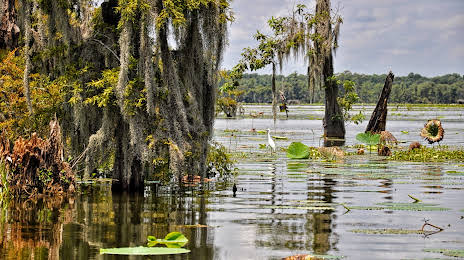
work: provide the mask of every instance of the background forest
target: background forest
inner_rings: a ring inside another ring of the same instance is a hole
[[[464,75],[452,74],[428,78],[411,72],[408,76],[397,76],[394,81],[390,101],[394,103],[441,104],[447,104],[456,103],[460,99],[464,99]],[[271,75],[248,74],[244,74],[243,78],[239,81],[240,85],[237,89],[244,92],[239,96],[238,101],[248,103],[266,103],[271,102],[272,98],[271,85]],[[336,75],[340,81],[350,80],[355,82],[355,88],[359,98],[359,103],[376,103],[385,81],[386,75],[369,75],[354,73],[347,71]],[[310,94],[307,83],[307,76],[295,73],[285,76],[280,75],[276,77],[276,82],[279,90],[284,91],[287,100],[297,100],[302,103],[310,103]],[[322,89],[316,89],[314,103],[322,103],[324,98]]]

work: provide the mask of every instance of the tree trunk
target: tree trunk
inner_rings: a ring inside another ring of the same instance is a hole
[[[24,50],[25,62],[25,66],[23,80],[24,94],[26,98],[27,107],[30,114],[33,114],[32,102],[31,101],[30,92],[29,77],[31,69],[30,47],[31,45],[31,3],[27,0],[23,2],[25,6],[25,16],[24,14],[25,20],[24,28],[25,34],[25,46]]]
[[[337,100],[338,94],[338,87],[336,82],[333,78],[333,62],[332,49],[333,45],[332,40],[332,33],[330,13],[331,12],[330,5],[330,0],[318,0],[316,4],[316,15],[321,18],[316,27],[315,33],[322,36],[324,40],[322,41],[316,41],[315,47],[317,55],[317,59],[321,69],[325,93],[325,114],[323,122],[324,130],[324,137],[327,139],[344,139],[345,135],[345,129],[343,115]],[[330,142],[325,144],[330,146]]]
[[[310,95],[309,96],[309,101],[311,105],[314,101],[314,87],[312,83],[311,85],[311,79],[310,72],[311,74],[310,67],[309,65],[307,68],[307,80],[308,80],[307,82],[309,90]]]
[[[0,49],[15,49],[18,45],[18,41],[20,33],[20,29],[16,23],[16,19],[15,0],[0,0]]]
[[[385,131],[386,125],[386,121],[388,109],[387,108],[388,104],[388,100],[391,92],[394,78],[394,74],[390,71],[386,78],[384,86],[379,98],[377,105],[373,112],[365,132],[380,133],[381,131]]]
[[[276,66],[274,62],[272,64],[272,79],[271,83],[272,93],[272,109],[274,124],[275,126],[277,114],[277,96],[275,79],[276,71]]]

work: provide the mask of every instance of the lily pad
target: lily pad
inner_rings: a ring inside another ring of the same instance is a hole
[[[288,148],[287,151],[287,157],[293,159],[308,159],[309,157],[309,151],[308,146],[307,146],[300,142],[292,142]]]
[[[152,247],[156,245],[157,244],[163,244],[170,248],[179,248],[184,246],[188,241],[188,240],[182,233],[178,232],[172,232],[168,234],[167,234],[165,238],[163,239],[157,239],[153,236],[148,236],[147,240],[148,240],[147,246]]]
[[[380,134],[373,134],[369,132],[365,133],[360,133],[356,135],[356,140],[370,146],[376,145],[380,143]]]
[[[440,253],[446,256],[455,257],[464,257],[464,249],[424,249],[425,252]]]
[[[100,254],[126,255],[161,255],[180,254],[187,253],[191,251],[186,249],[180,248],[176,248],[154,247],[127,247],[125,248],[116,248],[100,249]]]

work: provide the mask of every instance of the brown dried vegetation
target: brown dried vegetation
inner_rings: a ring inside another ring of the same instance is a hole
[[[5,130],[0,136],[0,158],[6,164],[8,188],[14,197],[29,196],[40,194],[62,194],[74,192],[75,182],[75,178],[73,173],[69,164],[63,161],[63,144],[61,138],[61,129],[57,120],[50,121],[50,134],[49,139],[45,140],[38,137],[36,133],[33,133],[30,139],[24,139],[20,136],[15,142],[12,151],[10,142],[6,137]]]
[[[421,148],[421,144],[418,142],[412,142],[409,146],[409,151],[411,151],[415,149],[419,149]]]

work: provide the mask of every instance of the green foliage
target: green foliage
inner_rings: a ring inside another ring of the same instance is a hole
[[[368,133],[360,133],[356,135],[356,140],[370,146],[372,146],[376,145],[380,143],[380,134],[373,134],[370,132],[366,132]]]
[[[214,143],[210,145],[209,150],[207,157],[207,172],[212,173],[218,174],[221,176],[227,176],[233,173],[234,169],[234,161],[231,156],[223,145],[219,143]]]
[[[233,21],[234,19],[232,12],[230,10],[230,0],[167,0],[163,0],[163,9],[161,10],[159,15],[156,19],[156,25],[158,28],[164,25],[166,22],[171,21],[174,27],[179,27],[185,25],[186,21],[186,12],[197,10],[203,8],[207,8],[213,6],[218,8],[220,14],[218,18],[218,23],[224,23]]]
[[[365,118],[361,111],[357,114],[353,116],[351,116],[349,112],[352,110],[352,106],[359,101],[359,98],[355,90],[355,84],[354,82],[349,80],[344,80],[343,85],[344,95],[341,97],[337,97],[337,101],[339,105],[342,110],[344,121],[351,121],[355,123],[356,125],[361,123]],[[341,85],[341,81],[338,80],[336,84]]]
[[[172,232],[168,234],[167,234],[165,238],[163,239],[157,239],[153,236],[148,236],[147,239],[148,240],[147,245],[149,247],[153,247],[157,245],[157,244],[161,244],[165,245],[169,248],[180,248],[184,246],[188,241],[188,240],[182,233],[178,232]]]
[[[147,245],[149,247],[140,247],[122,248],[118,248],[100,249],[100,254],[130,255],[159,255],[178,254],[187,253],[191,251],[181,248],[189,241],[182,233],[178,232],[172,232],[167,234],[164,239],[157,239],[153,236],[148,236],[147,239],[148,240]],[[158,244],[162,244],[166,246],[166,248],[160,247],[154,247]]]
[[[451,74],[429,78],[417,74],[413,74],[414,76],[395,77],[389,101],[390,103],[439,104],[447,104],[456,103],[457,99],[464,99],[464,76],[457,74]],[[238,89],[243,91],[243,95],[238,99],[239,102],[250,103],[265,103],[272,99],[270,89],[271,79],[271,75],[247,74],[243,74],[237,81]],[[386,75],[369,75],[353,73],[346,71],[336,75],[340,82],[347,80],[355,82],[355,90],[359,98],[358,103],[376,103],[383,87],[385,81]],[[297,100],[303,103],[310,103],[309,90],[307,76],[295,73],[286,76],[276,75],[276,83],[278,88],[284,90],[287,100]],[[324,94],[322,89],[314,89],[314,103],[324,103]],[[399,106],[396,108],[411,110],[410,106]],[[339,85],[340,93],[343,93],[342,85]]]
[[[304,144],[300,142],[292,142],[288,148],[287,149],[287,157],[293,159],[308,159],[310,155],[309,148],[309,147]]]
[[[453,257],[457,257],[459,258],[464,257],[464,250],[462,249],[425,249],[422,251],[436,253],[440,253],[446,256]]]
[[[427,162],[437,162],[453,160],[456,161],[464,161],[464,150],[461,149],[457,150],[450,150],[445,147],[435,148],[430,148],[423,146],[421,148],[417,149],[402,151],[394,151],[392,155],[388,158],[392,160],[404,161]]]
[[[7,169],[6,164],[3,160],[4,159],[0,159],[0,197],[2,198],[6,195],[7,195],[9,191],[8,182],[8,173]]]
[[[119,68],[113,68],[115,69],[110,69],[102,71],[102,76],[100,79],[92,81],[86,85],[90,87],[94,88],[97,94],[92,96],[88,98],[83,102],[86,104],[91,104],[96,105],[99,107],[106,107],[109,103],[115,102],[116,98],[114,94],[114,87],[117,85],[119,73]],[[75,97],[77,96],[73,96],[69,101],[71,103],[76,103]]]
[[[100,250],[100,254],[123,255],[164,255],[181,254],[188,253],[191,251],[186,249],[180,248],[173,248],[151,247],[129,247],[127,248],[110,248],[106,249],[102,248]]]
[[[40,181],[44,184],[44,186],[46,185],[52,180],[53,176],[53,172],[51,170],[47,169],[39,169],[38,173],[38,177]]]
[[[60,114],[68,86],[72,85],[75,82],[70,74],[66,74],[53,80],[44,75],[38,74],[31,74],[30,79],[31,99],[34,112],[34,115],[30,115],[27,108],[25,96],[23,94],[24,55],[15,55],[16,50],[7,54],[0,63],[0,94],[0,125],[0,129],[6,130],[8,138],[14,140],[20,136],[26,136],[36,132],[40,135],[45,135],[48,131],[48,124],[55,114]]]

